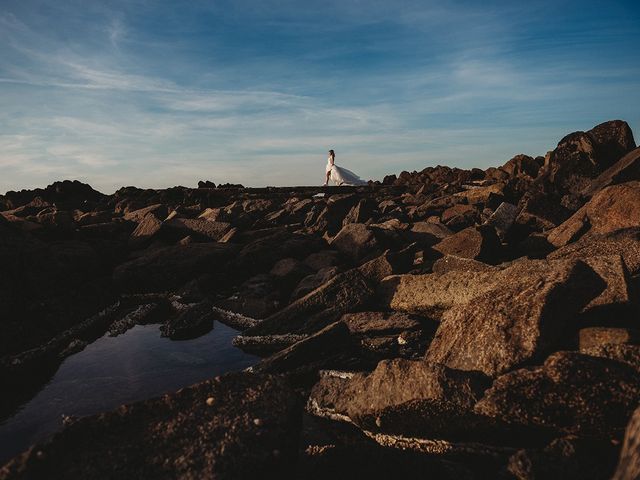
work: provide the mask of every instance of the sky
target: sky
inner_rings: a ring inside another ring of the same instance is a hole
[[[0,5],[0,192],[45,186],[56,180],[79,179],[108,194],[125,185],[153,188],[196,185],[199,179],[256,186],[322,185],[328,148],[336,150],[336,162],[369,180],[440,164],[463,168],[499,166],[518,153],[543,156],[568,132],[588,129],[611,118],[627,120],[640,142],[640,1],[554,1],[270,0],[121,0],[1,0]]]

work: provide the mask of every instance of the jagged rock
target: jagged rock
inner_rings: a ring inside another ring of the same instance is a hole
[[[502,198],[504,193],[504,189],[505,185],[502,183],[496,183],[491,185],[473,188],[456,193],[452,196],[463,199],[468,203],[474,205],[485,205],[489,203],[491,198],[496,195]]]
[[[156,236],[162,227],[162,221],[158,219],[156,215],[152,213],[148,213],[138,224],[138,225],[131,235],[130,242],[133,246],[137,246],[143,244],[148,240]]]
[[[199,244],[181,245],[154,250],[144,254],[139,258],[123,263],[114,269],[113,281],[121,291],[130,292],[163,292],[178,287],[196,276],[207,273],[222,275],[226,272],[225,267],[231,258],[237,251],[237,247],[228,243],[211,243],[207,244]]]
[[[528,176],[532,178],[536,178],[541,165],[533,158],[524,154],[520,154],[515,156],[507,162],[500,168],[510,176],[513,177],[523,175]]]
[[[626,428],[622,450],[620,454],[620,458],[614,475],[611,480],[635,480],[640,478],[640,408],[637,408],[631,417]]]
[[[482,261],[486,263],[494,263],[498,261],[500,255],[501,245],[495,230],[492,226],[485,225],[477,227],[469,227],[444,239],[432,248],[444,255],[454,255],[466,258],[470,258]]]
[[[603,172],[588,185],[582,193],[585,197],[590,197],[599,191],[611,185],[623,183],[635,180],[640,180],[640,148],[636,148],[628,153],[613,165]]]
[[[313,253],[303,260],[304,264],[316,271],[318,271],[327,267],[335,267],[339,265],[340,261],[340,255],[337,251],[331,250],[323,250],[318,252]]]
[[[163,222],[163,229],[167,229],[169,231],[177,231],[178,236],[188,234],[201,236],[216,241],[220,240],[231,228],[231,224],[227,222],[210,221],[206,220],[196,219],[173,218]]]
[[[475,407],[475,412],[511,423],[552,427],[559,431],[573,434],[616,435],[623,429],[640,399],[640,374],[628,365],[612,360],[585,355],[577,352],[558,352],[551,355],[541,367],[517,370],[498,377]]]
[[[637,147],[631,130],[629,126],[626,122],[619,120],[613,120],[598,125],[588,132],[595,141],[596,148],[598,152],[599,159],[603,167],[607,168],[612,165],[627,153]]]
[[[571,258],[576,259],[586,259],[599,256],[621,255],[625,265],[631,275],[637,275],[640,271],[640,228],[628,229],[602,235],[590,235],[575,242],[558,249],[548,255],[547,259],[567,259]]]
[[[453,271],[461,271],[469,273],[478,272],[495,272],[499,270],[497,267],[475,260],[452,255],[446,255],[435,261],[432,266],[432,273],[441,275]]]
[[[588,352],[590,348],[608,344],[617,344],[636,343],[640,342],[640,331],[626,328],[604,327],[589,327],[581,329],[578,333],[579,347],[581,352]]]
[[[491,225],[495,228],[496,232],[501,239],[504,239],[508,233],[511,227],[514,223],[518,214],[518,207],[510,203],[502,202],[496,210],[495,210],[484,224]]]
[[[318,288],[272,315],[256,326],[245,331],[244,335],[267,335],[291,333],[314,333],[337,320],[345,313],[363,309],[369,303],[373,293],[366,278],[355,268],[346,272],[339,274]]]
[[[309,275],[303,278],[295,287],[291,295],[291,299],[295,300],[304,296],[321,286],[337,275],[340,271],[338,267],[324,267],[314,274]]]
[[[404,313],[388,312],[359,312],[357,313],[349,313],[342,316],[341,320],[348,328],[351,333],[355,335],[381,335],[398,334],[404,331],[420,329],[425,322],[418,317]]]
[[[278,261],[271,270],[270,274],[276,278],[282,292],[285,292],[285,296],[289,296],[294,287],[299,284],[300,281],[312,273],[312,269],[304,263],[294,258],[284,258]]]
[[[167,206],[163,204],[155,204],[149,206],[125,213],[123,218],[126,220],[132,221],[140,223],[148,214],[153,215],[156,219],[160,221],[164,220],[167,216],[169,212]]]
[[[559,225],[570,217],[571,211],[549,196],[541,193],[527,193],[520,201],[520,210],[516,218],[515,223],[526,236],[530,232],[543,232],[554,228]]]
[[[627,228],[640,227],[640,181],[634,181],[608,187],[600,191],[596,195],[565,222],[549,233],[548,241],[556,247],[561,247],[577,239],[586,234],[605,234]]]
[[[542,450],[524,449],[511,456],[506,469],[519,480],[552,479],[575,480],[598,480],[609,478],[614,471],[617,458],[617,448],[610,440],[595,438],[582,438],[574,436],[566,436],[554,440]]]
[[[161,397],[121,407],[114,411],[77,420],[46,443],[38,445],[12,460],[0,470],[0,479],[27,478],[117,478],[125,473],[143,478],[206,478],[229,479],[264,477],[269,478],[285,478],[292,475],[297,453],[301,408],[297,395],[282,377],[235,372],[191,386]],[[208,404],[207,398],[213,398],[215,402]]]
[[[382,360],[371,374],[357,373],[349,378],[340,378],[333,376],[322,376],[319,382],[312,389],[307,406],[308,412],[325,417],[352,421],[364,429],[404,435],[422,434],[424,438],[443,438],[431,435],[437,432],[460,430],[460,425],[445,426],[457,411],[457,417],[462,420],[482,395],[489,384],[488,378],[477,372],[464,372],[419,360]]]
[[[581,347],[580,351],[585,354],[593,356],[606,358],[618,361],[626,364],[640,372],[640,346],[621,343],[609,343],[585,347]]]
[[[357,268],[362,275],[373,285],[380,283],[387,276],[408,272],[411,268],[413,263],[413,256],[411,248],[409,246],[407,249],[397,252],[386,251],[381,255],[361,265]]]
[[[453,234],[453,232],[445,226],[439,223],[425,222],[416,222],[411,225],[410,230],[412,233],[411,239],[419,243],[433,245]]]
[[[343,221],[343,226],[352,223],[359,223],[361,224],[366,222],[372,218],[374,213],[375,207],[375,203],[371,199],[367,198],[363,198],[354,206],[350,210],[345,217]]]
[[[604,283],[596,273],[582,262],[567,262],[549,263],[547,272],[540,268],[544,263],[532,262],[520,262],[511,269],[503,270],[504,277],[510,280],[473,298],[472,302],[456,305],[444,313],[441,324],[428,350],[426,358],[431,361],[442,363],[450,367],[465,370],[479,370],[491,376],[499,375],[527,362],[539,360],[554,350],[562,347],[568,332],[575,331],[575,317],[588,303],[604,289]]]
[[[315,370],[330,368],[339,368],[340,357],[350,353],[352,345],[352,340],[347,327],[344,323],[339,321],[332,324],[312,335],[282,350],[259,362],[252,367],[252,371],[263,373],[282,373],[298,369]]]
[[[458,204],[444,210],[441,216],[441,222],[453,231],[459,231],[470,226],[472,226],[479,221],[479,211],[475,206],[466,204]]]
[[[211,304],[207,302],[203,302],[186,308],[175,317],[167,320],[160,328],[162,336],[171,338],[173,340],[185,340],[199,337],[209,332],[213,327],[213,319],[214,317]]]
[[[380,247],[373,230],[369,226],[359,223],[351,223],[344,226],[331,241],[330,245],[335,248],[348,257],[355,261],[380,252]]]
[[[216,305],[224,309],[257,319],[262,319],[267,317],[276,311],[281,308],[282,298],[287,297],[289,293],[288,289],[290,285],[284,283],[276,276],[269,274],[258,274],[243,282],[233,293],[230,297],[216,302]]]

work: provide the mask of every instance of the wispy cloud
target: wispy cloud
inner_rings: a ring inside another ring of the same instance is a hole
[[[202,177],[251,185],[321,183],[326,149],[336,148],[338,160],[369,179],[439,163],[483,167],[500,164],[516,153],[544,154],[567,131],[588,128],[611,117],[623,118],[640,128],[640,53],[634,46],[640,33],[638,8],[613,2],[605,9],[577,8],[573,0],[535,2],[531,5],[499,2],[481,5],[465,1],[426,2],[415,0],[400,2],[338,0],[301,2],[244,0],[211,2],[196,0],[178,8],[171,2],[84,1],[81,8],[70,0],[55,2],[9,0],[0,16],[0,159],[0,190],[43,185],[63,177],[80,178],[107,192],[129,183],[149,187],[194,183]]]

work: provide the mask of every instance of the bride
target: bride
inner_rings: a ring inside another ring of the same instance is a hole
[[[334,150],[329,150],[329,154],[326,169],[326,178],[324,186],[328,185],[329,180],[333,181],[335,185],[339,186],[346,185],[350,186],[367,185],[367,182],[363,180],[356,174],[345,168],[335,165],[335,154]]]

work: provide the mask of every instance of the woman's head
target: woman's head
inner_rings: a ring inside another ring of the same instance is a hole
[[[335,153],[333,149],[329,150],[329,155],[333,156],[334,157],[335,157]]]

